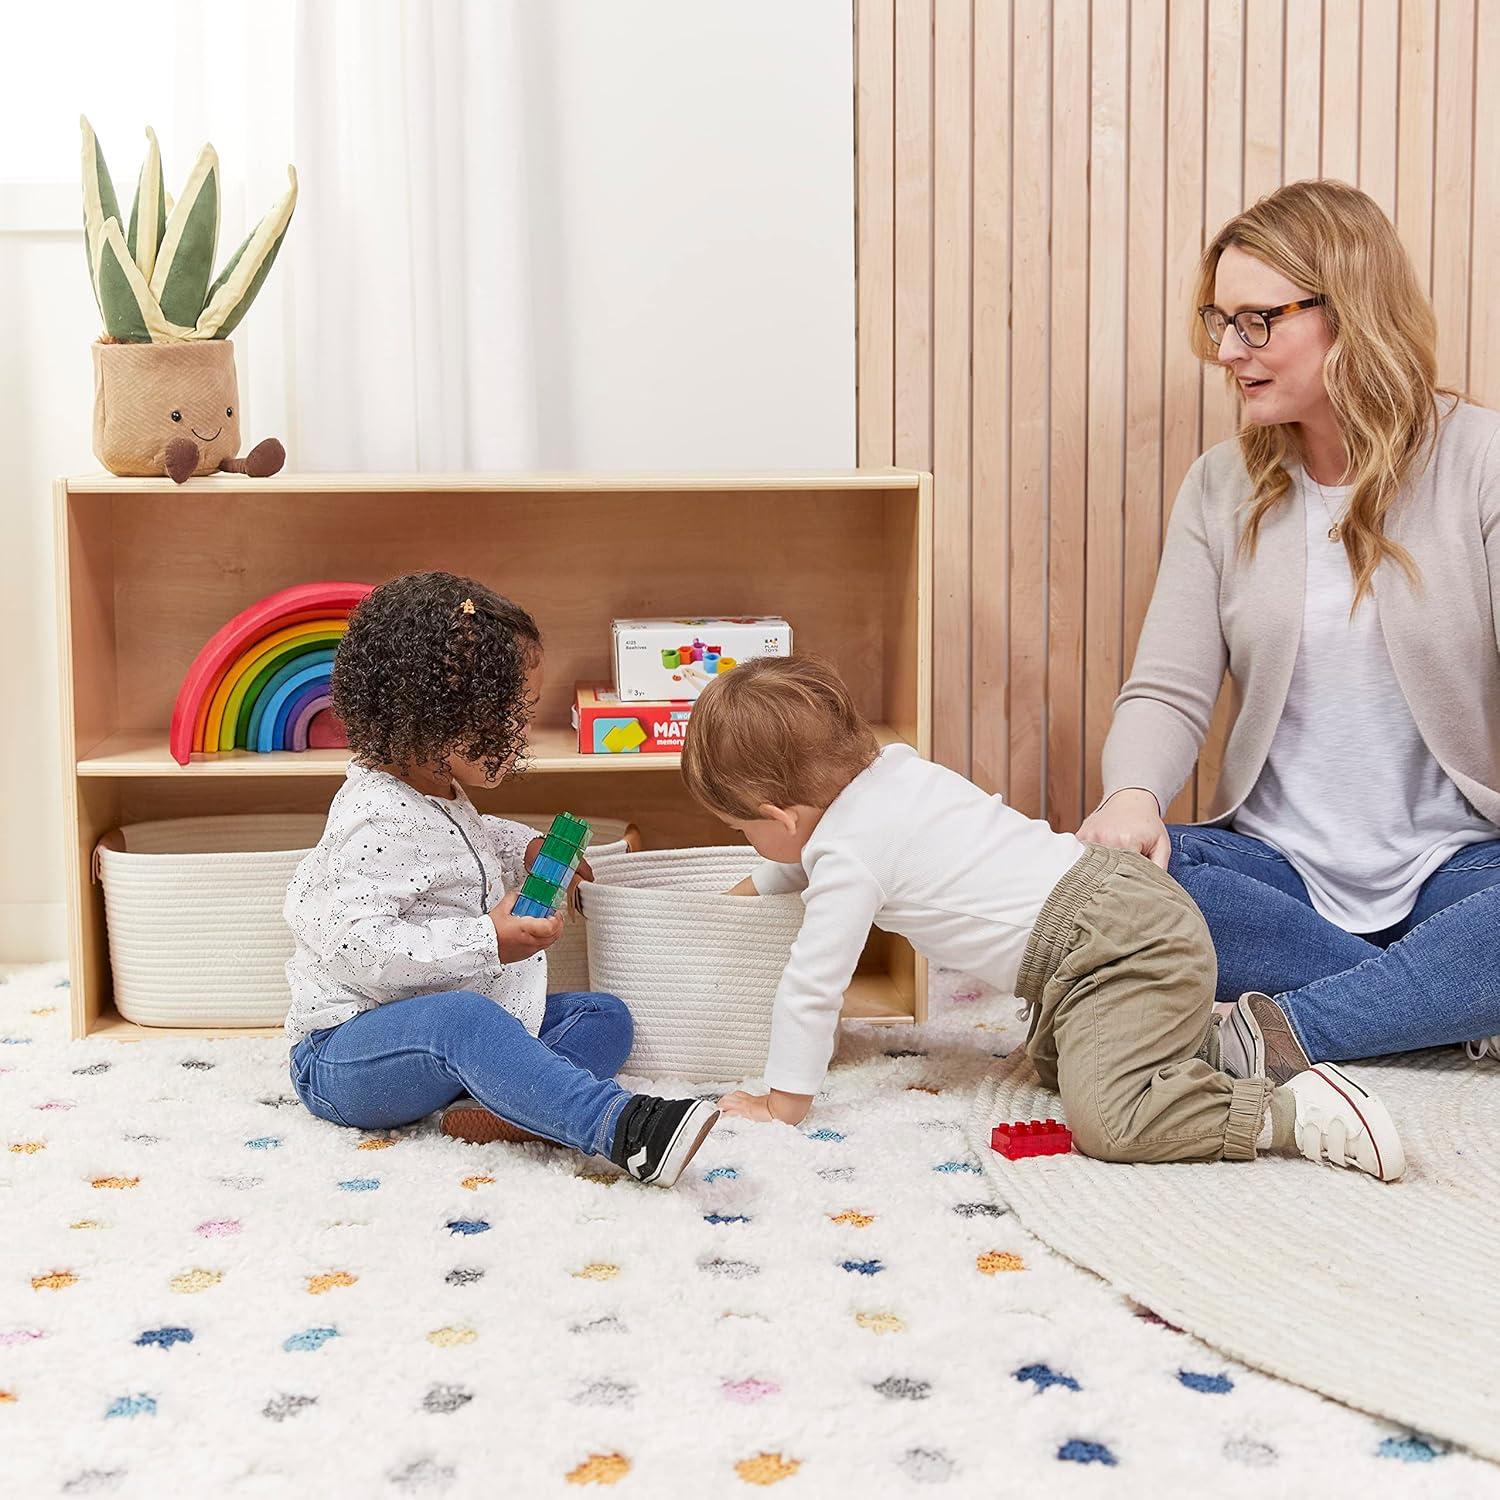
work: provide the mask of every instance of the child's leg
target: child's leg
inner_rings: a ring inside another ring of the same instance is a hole
[[[614,995],[600,992],[559,992],[548,995],[539,1038],[555,1052],[601,1079],[613,1078],[624,1064],[633,1042],[633,1017],[624,1002]]]
[[[1055,1075],[1068,1123],[1082,1152],[1107,1160],[1151,1162],[1253,1158],[1273,1088],[1264,1078],[1233,1080],[1201,1059],[1211,1015],[1215,980],[1214,955],[1206,923],[1185,892],[1155,867],[1142,860],[1121,862],[1078,904],[1076,938],[1044,986],[1029,1047],[1045,1080]]]
[[[600,1078],[530,1033],[500,1005],[477,993],[460,991],[396,1001],[362,1013],[321,1035],[305,1075],[305,1084],[342,1123],[363,1128],[386,1128],[418,1120],[468,1093],[491,1111],[539,1136],[591,1154],[608,1153],[617,1119],[631,1097],[609,1078]],[[582,1015],[562,1031],[564,1044],[578,1029]],[[613,1022],[613,1050],[618,1050],[621,1027]],[[602,1059],[605,1050],[596,1037],[592,1051]]]

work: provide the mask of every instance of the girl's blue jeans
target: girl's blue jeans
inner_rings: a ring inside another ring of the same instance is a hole
[[[368,1129],[385,1129],[414,1122],[468,1094],[494,1113],[532,1133],[590,1154],[606,1154],[619,1114],[630,1097],[613,1079],[630,1051],[634,1027],[628,1009],[616,996],[600,993],[549,994],[539,1035],[533,1037],[514,1016],[483,994],[457,990],[381,1004],[338,1025],[311,1033],[291,1049],[290,1074],[298,1097],[314,1115],[334,1123]]]
[[[1283,855],[1268,844],[1228,828],[1173,825],[1170,873],[1192,896],[1208,922],[1218,961],[1217,999],[1232,1000],[1250,989],[1271,994],[1286,1014],[1309,1056],[1316,1060],[1339,1060],[1384,1055],[1500,1034],[1500,839],[1461,848],[1427,879],[1409,916],[1384,931],[1361,935],[1348,933],[1316,913],[1301,877]]]

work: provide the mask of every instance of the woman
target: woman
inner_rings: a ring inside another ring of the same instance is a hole
[[[1288,184],[1228,223],[1204,251],[1198,284],[1197,352],[1219,361],[1243,399],[1241,435],[1201,455],[1177,497],[1132,675],[1121,692],[1103,752],[1104,800],[1080,829],[1082,839],[1144,852],[1185,885],[1207,917],[1217,952],[1223,1067],[1284,1073],[1314,1059],[1339,1060],[1463,1042],[1475,1058],[1500,1054],[1500,417],[1436,386],[1435,319],[1391,223],[1369,196],[1338,182]],[[1161,814],[1186,780],[1202,744],[1226,666],[1240,701],[1207,823],[1166,828]]]

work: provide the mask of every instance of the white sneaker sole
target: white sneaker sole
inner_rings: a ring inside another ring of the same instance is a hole
[[[701,1099],[694,1108],[685,1113],[655,1173],[650,1177],[638,1179],[644,1183],[665,1188],[673,1186],[718,1120],[721,1111]]]
[[[1397,1181],[1405,1172],[1404,1150],[1391,1117],[1381,1101],[1359,1085],[1343,1070],[1332,1063],[1322,1062],[1307,1070],[1340,1095],[1353,1109],[1366,1131],[1376,1158],[1376,1170],[1370,1174],[1385,1182]]]

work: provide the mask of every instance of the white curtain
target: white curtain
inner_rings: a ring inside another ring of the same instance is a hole
[[[530,309],[525,170],[538,121],[528,119],[525,53],[538,10],[477,0],[305,0],[296,7],[294,140],[302,194],[288,245],[295,273],[292,345],[296,383],[295,430],[289,443],[299,467],[444,470],[526,468],[538,462],[537,409]]]

